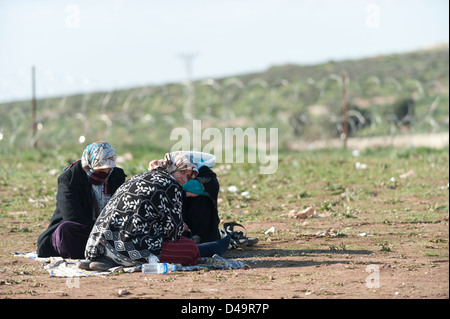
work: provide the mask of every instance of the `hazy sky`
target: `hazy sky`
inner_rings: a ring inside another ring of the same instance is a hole
[[[192,63],[192,75],[194,79],[234,75],[264,70],[271,66],[288,63],[313,64],[332,60],[340,60],[416,50],[437,43],[449,43],[449,0],[158,0],[38,0],[0,0],[0,101],[31,98],[31,66],[35,64],[38,97],[88,91],[183,81],[187,75],[180,55],[184,53],[196,53]]]

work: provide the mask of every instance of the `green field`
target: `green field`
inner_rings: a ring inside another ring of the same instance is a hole
[[[222,221],[235,221],[245,224],[251,236],[259,237],[260,243],[255,246],[227,252],[226,257],[241,259],[251,266],[251,270],[196,272],[171,275],[167,277],[147,276],[143,282],[141,273],[119,275],[107,279],[91,278],[82,280],[83,289],[68,289],[62,279],[51,278],[37,262],[9,256],[12,251],[34,251],[37,236],[46,228],[55,206],[56,178],[68,161],[76,159],[82,151],[82,147],[72,150],[32,151],[2,154],[0,172],[0,261],[0,298],[114,298],[118,289],[125,288],[131,292],[130,298],[448,298],[448,273],[449,157],[448,148],[441,150],[425,148],[394,149],[390,148],[363,150],[356,158],[351,150],[328,149],[302,152],[283,152],[279,154],[279,166],[276,174],[261,175],[256,164],[219,164],[215,167],[221,186],[219,198],[219,211]],[[117,150],[118,156],[130,151],[134,159],[121,164],[129,177],[145,170],[149,160],[161,158],[164,154],[158,151],[130,150]],[[378,289],[367,289],[364,283],[367,274],[364,270],[367,265],[377,265],[383,269],[382,286]],[[307,207],[314,207],[317,214],[306,219],[293,219],[288,216],[293,210],[300,211]],[[108,293],[98,295],[98,285],[108,287]],[[356,169],[357,163],[366,164],[366,169]],[[157,292],[158,287],[164,287],[164,295]],[[272,226],[275,232],[265,233]],[[241,288],[227,290],[228,286]],[[180,285],[188,288],[179,290]]]

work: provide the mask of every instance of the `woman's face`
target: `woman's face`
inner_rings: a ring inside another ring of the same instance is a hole
[[[112,169],[113,168],[107,168],[103,169],[95,170],[101,172],[105,174],[109,174]]]
[[[114,168],[106,168],[102,169],[95,170],[96,172],[100,172],[106,175],[110,173],[110,171]],[[91,169],[87,166],[85,166],[83,167],[84,171],[88,172]]]
[[[191,170],[184,170],[182,171],[175,171],[172,175],[178,182],[180,185],[184,185],[187,181],[191,180],[193,175],[193,171]]]

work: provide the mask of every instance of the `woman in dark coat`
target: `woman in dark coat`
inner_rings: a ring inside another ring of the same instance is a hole
[[[56,208],[47,229],[40,235],[37,241],[37,253],[38,257],[60,256],[67,258],[83,258],[87,240],[97,217],[112,195],[125,181],[126,176],[121,168],[116,167],[115,161],[116,155],[112,146],[106,142],[95,142],[87,147],[83,153],[82,159],[77,161],[66,167],[64,172],[58,178],[58,190],[56,198]]]
[[[217,176],[211,169],[215,164],[215,156],[210,154],[198,152],[186,152],[192,162],[196,163],[199,172],[196,177],[183,185],[185,191],[187,196],[183,203],[183,218],[187,226],[186,236],[192,238],[196,243],[200,243],[199,247],[204,248],[211,245],[209,243],[217,241],[229,235],[231,239],[230,249],[245,245],[253,245],[258,242],[258,238],[247,238],[244,226],[233,222],[224,223],[220,232],[218,227],[220,222],[217,203],[219,190],[220,188]],[[241,227],[244,231],[235,231],[233,227]],[[200,252],[205,255],[204,251]],[[214,249],[210,251],[214,252]]]
[[[197,164],[199,172],[195,179],[191,180],[182,186],[186,192],[187,196],[183,203],[183,218],[189,229],[193,240],[199,243],[203,243],[215,241],[221,238],[219,231],[219,225],[220,221],[218,213],[217,203],[219,190],[219,183],[216,175],[208,166]]]

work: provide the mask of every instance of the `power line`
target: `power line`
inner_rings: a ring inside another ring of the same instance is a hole
[[[195,105],[194,107],[195,94],[194,87],[192,83],[192,63],[194,59],[199,55],[195,53],[182,53],[177,56],[184,62],[186,78],[185,80],[186,92],[186,98],[183,109],[184,118],[187,120],[192,120],[195,116]]]

